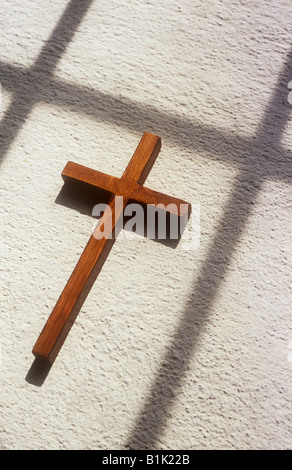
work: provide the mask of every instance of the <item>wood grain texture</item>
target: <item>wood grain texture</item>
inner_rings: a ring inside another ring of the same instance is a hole
[[[190,214],[191,206],[183,201],[146,188],[142,186],[153,165],[161,147],[160,137],[145,132],[135,152],[121,178],[117,178],[82,166],[74,163],[68,162],[62,174],[64,180],[77,180],[110,192],[111,194],[108,203],[109,210],[98,223],[66,285],[40,335],[33,348],[34,355],[45,359],[52,363],[55,359],[67,335],[110,251],[121,227],[119,221],[128,202],[133,200],[145,204],[165,204],[167,210],[172,211],[170,204],[177,208],[178,216]],[[97,237],[97,231],[104,231],[106,226],[115,235],[109,238],[109,233],[105,233],[101,239]],[[121,205],[115,204],[115,199],[118,195],[123,196]]]

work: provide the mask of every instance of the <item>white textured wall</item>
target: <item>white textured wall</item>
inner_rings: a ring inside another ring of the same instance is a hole
[[[287,84],[292,78],[291,30],[292,2],[279,0],[170,0],[16,1],[1,0],[0,80],[2,84],[0,170],[1,263],[0,364],[0,449],[292,449],[292,373],[291,270],[291,123]],[[201,205],[201,242],[197,250],[183,250],[182,240],[176,249],[147,239],[118,239],[57,359],[45,378],[35,372],[31,350],[92,231],[93,221],[84,207],[64,196],[60,174],[68,159],[104,172],[120,176],[145,130],[161,135],[163,149],[147,180],[147,186]]]

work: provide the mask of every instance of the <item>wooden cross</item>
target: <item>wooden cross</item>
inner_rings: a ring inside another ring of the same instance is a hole
[[[81,307],[108,255],[117,235],[110,237],[105,232],[103,237],[96,237],[95,232],[100,229],[101,224],[111,227],[112,234],[115,230],[126,206],[131,201],[145,205],[153,205],[162,204],[167,212],[171,212],[175,206],[178,217],[189,217],[191,210],[191,205],[181,200],[152,190],[142,186],[153,165],[161,147],[161,141],[158,136],[145,132],[135,152],[121,178],[117,178],[68,161],[62,173],[63,179],[67,181],[77,180],[91,186],[105,190],[111,193],[108,203],[109,212],[104,211],[104,216],[100,219],[65,287],[33,348],[33,354],[37,357],[43,358],[53,363]],[[122,203],[118,208],[114,201],[116,196],[122,196]],[[110,224],[105,223],[107,217],[111,218]]]

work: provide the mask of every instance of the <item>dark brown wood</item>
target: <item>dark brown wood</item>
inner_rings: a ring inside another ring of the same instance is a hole
[[[171,212],[176,207],[175,213],[181,217],[190,215],[191,205],[183,201],[149,189],[142,186],[153,165],[161,147],[161,141],[158,136],[145,132],[135,152],[121,178],[114,177],[95,170],[90,169],[69,161],[62,172],[63,180],[77,180],[92,186],[108,191],[111,195],[108,202],[109,212],[105,214],[98,224],[94,232],[91,236],[82,254],[50,316],[34,346],[33,353],[36,357],[41,357],[53,363],[72,325],[108,255],[121,227],[119,223],[125,207],[130,200],[141,204],[164,205],[166,211]],[[97,239],[96,235],[99,230],[107,228],[116,236],[109,238],[106,232],[102,238]],[[115,196],[123,196],[121,206],[115,204]]]

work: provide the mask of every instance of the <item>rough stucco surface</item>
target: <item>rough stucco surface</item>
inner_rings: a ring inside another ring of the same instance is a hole
[[[292,449],[292,417],[291,230],[291,105],[288,100],[288,84],[292,77],[291,35],[292,5],[287,1],[247,0],[115,1],[1,1],[0,79],[2,87],[0,135],[1,278],[0,449]],[[147,186],[192,202],[196,210],[185,235],[176,248],[146,238],[118,238],[53,367],[41,378],[34,369],[31,350],[86,243],[95,223],[86,207],[64,194],[61,172],[68,159],[119,177],[122,173],[145,130],[161,135],[163,148],[147,180]],[[190,237],[196,234],[198,218],[200,206],[200,244],[190,249]]]

